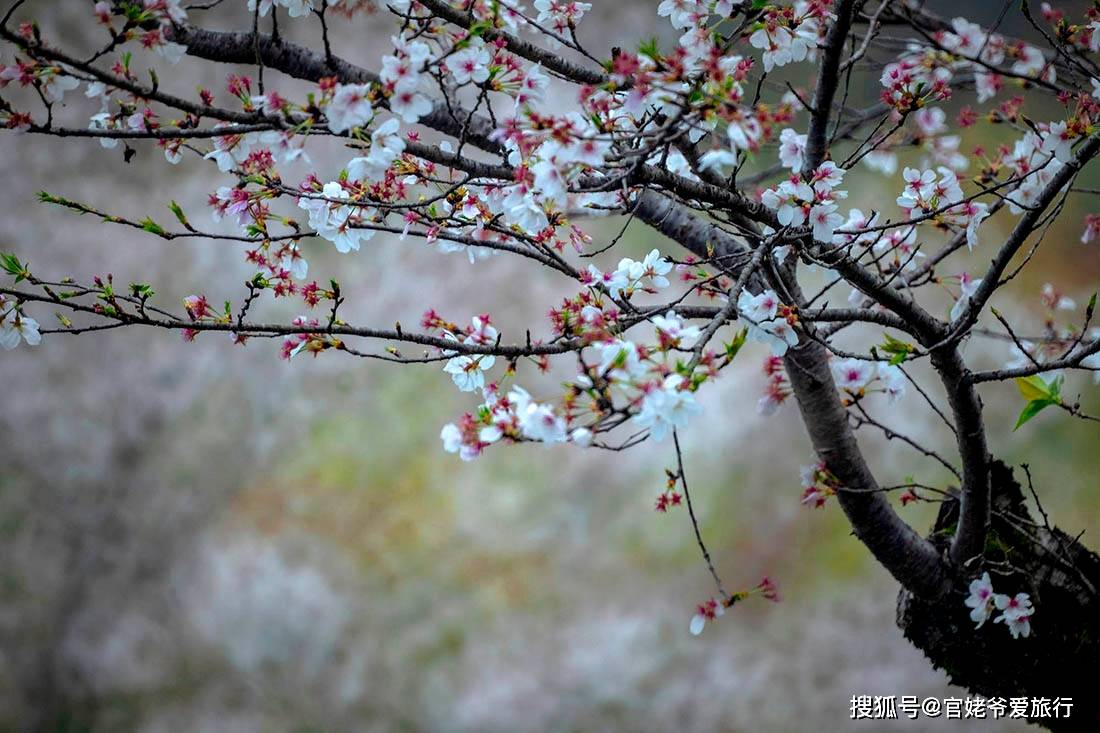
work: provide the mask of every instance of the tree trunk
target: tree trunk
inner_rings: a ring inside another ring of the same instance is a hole
[[[983,569],[974,568],[958,579],[954,591],[937,599],[920,598],[905,589],[899,594],[897,621],[906,638],[925,654],[936,669],[943,669],[952,683],[988,698],[1073,698],[1070,718],[1036,717],[1031,721],[1055,731],[1100,731],[1100,701],[1095,682],[1100,655],[1100,557],[1040,517],[1037,522],[1028,511],[1021,486],[1005,463],[992,461],[993,513],[984,569],[989,571],[997,593],[1029,592],[1035,608],[1030,637],[1013,639],[1005,626],[989,620],[977,630],[964,603],[970,578],[979,577]],[[946,552],[958,520],[958,501],[944,501],[929,540]]]

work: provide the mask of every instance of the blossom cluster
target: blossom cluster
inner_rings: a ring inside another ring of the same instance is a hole
[[[589,265],[588,270],[581,275],[582,284],[593,286],[602,286],[613,299],[623,296],[628,297],[637,291],[652,292],[668,287],[670,283],[667,276],[672,269],[672,264],[662,257],[658,249],[653,249],[643,260],[637,261],[630,258],[622,258],[614,271],[602,272],[594,265]]]
[[[907,390],[907,381],[903,372],[897,365],[885,362],[879,362],[856,358],[835,359],[830,363],[833,375],[838,387],[857,399],[867,393],[872,385],[888,396],[890,402],[894,403],[903,398]]]
[[[451,377],[457,387],[464,392],[482,391],[485,385],[484,373],[494,366],[496,359],[492,354],[462,354],[453,356],[446,364],[444,369]],[[499,333],[491,324],[489,314],[485,314],[471,318],[471,325],[460,335],[445,327],[443,332],[446,338],[469,345],[473,344],[485,346],[495,344]],[[443,352],[448,357],[455,352]]]
[[[801,504],[819,509],[824,506],[829,497],[833,496],[842,488],[839,481],[826,466],[823,462],[801,467],[801,481],[803,489]]]
[[[144,49],[151,50],[171,64],[178,63],[187,50],[184,45],[170,41],[164,35],[164,27],[174,23],[183,23],[187,16],[186,10],[181,6],[181,0],[143,0],[130,10],[124,27],[116,29],[111,4],[105,0],[100,0],[94,4],[93,11],[98,22],[105,27],[114,35],[119,35],[127,40],[137,40]]]
[[[990,617],[995,609],[1002,612],[994,619],[994,623],[1004,622],[1013,638],[1028,637],[1031,633],[1030,622],[1035,610],[1031,602],[1029,594],[1021,592],[1013,596],[995,593],[989,574],[985,572],[981,577],[972,581],[969,587],[969,595],[965,600],[965,605],[971,609],[970,617],[976,624],[976,628],[980,628]]]
[[[978,228],[988,215],[988,207],[985,203],[965,199],[955,172],[941,165],[936,171],[907,168],[903,171],[905,187],[896,200],[897,205],[904,210],[910,219],[932,216],[944,225],[956,227],[964,231],[968,247],[972,249],[978,242]]]
[[[671,285],[667,276],[674,266],[654,248],[641,261],[623,257],[616,268],[605,273],[593,264],[579,274],[586,289],[550,312],[557,336],[580,339],[597,353],[599,363],[589,363],[581,356],[579,374],[567,384],[558,404],[534,401],[522,387],[514,386],[505,395],[500,383],[486,384],[485,372],[497,362],[492,355],[444,352],[450,358],[444,368],[461,391],[482,391],[486,401],[473,413],[467,413],[459,422],[446,425],[441,436],[447,449],[470,461],[498,439],[552,443],[569,441],[587,446],[606,423],[615,424],[625,416],[657,442],[665,439],[672,430],[683,426],[701,410],[694,393],[702,383],[716,373],[715,355],[708,351],[689,363],[680,356],[702,336],[699,328],[688,324],[673,310],[649,317],[655,342],[648,346],[622,338],[621,304],[628,303],[636,292],[655,293]],[[492,346],[500,336],[486,313],[473,319],[472,325],[459,333],[454,326],[429,310],[421,324],[458,343]],[[513,377],[511,367],[505,379]]]
[[[837,189],[846,172],[831,161],[826,161],[815,170],[807,181],[796,172],[775,187],[766,190],[760,200],[769,208],[775,210],[778,223],[786,227],[800,227],[807,224],[812,227],[813,236],[816,240],[828,243],[833,241],[835,231],[845,221],[845,217],[838,213],[838,201],[847,197],[847,191]],[[780,150],[784,165],[801,162],[801,150],[795,151],[799,146],[797,140],[792,141],[789,137]]]
[[[747,331],[747,336],[749,340],[769,345],[774,356],[783,356],[788,348],[797,344],[799,338],[793,327],[798,321],[796,312],[788,306],[781,304],[776,293],[771,290],[765,290],[755,295],[746,290],[742,290],[738,297],[737,311]]]
[[[674,312],[653,318],[658,342],[652,348],[617,338],[593,344],[600,363],[588,365],[569,383],[559,405],[535,401],[525,389],[515,385],[505,394],[497,383],[485,385],[484,371],[491,368],[496,359],[481,355],[454,355],[445,368],[462,391],[481,390],[485,400],[475,413],[467,413],[460,422],[445,426],[441,435],[446,449],[472,461],[483,449],[505,437],[512,441],[535,441],[549,444],[568,441],[587,447],[604,421],[626,416],[658,442],[664,439],[672,430],[683,426],[701,410],[693,392],[706,377],[706,365],[703,373],[683,373],[683,363],[669,357],[684,340],[698,337],[698,329],[686,326]],[[466,332],[462,343],[491,343],[497,331],[488,325],[488,316],[480,316]],[[458,341],[458,335],[445,330],[451,339]]]
[[[758,400],[757,407],[758,414],[766,416],[774,415],[782,405],[793,393],[783,365],[783,361],[781,357],[773,355],[766,358],[763,370],[767,378],[767,384],[764,395]]]
[[[770,73],[773,68],[801,61],[814,61],[819,43],[823,39],[826,28],[826,22],[836,17],[828,10],[832,3],[819,1],[815,2],[798,2],[791,6],[767,6],[748,42],[755,48],[760,49],[765,71]]]
[[[987,33],[981,26],[963,18],[956,18],[951,21],[951,30],[938,31],[934,38],[935,46],[912,43],[898,60],[885,66],[880,79],[883,100],[901,113],[914,111],[930,101],[948,99],[952,93],[951,83],[964,72],[973,73],[979,103],[992,99],[1005,85],[1007,77],[1039,80],[1052,83],[1056,77],[1054,66],[1038,48],[1022,41],[1009,41],[997,33]]]

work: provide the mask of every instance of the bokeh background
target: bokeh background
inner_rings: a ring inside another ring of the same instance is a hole
[[[94,336],[47,338],[39,348],[0,352],[0,730],[111,731],[699,731],[871,729],[848,721],[851,694],[962,696],[893,627],[896,585],[851,535],[836,505],[815,511],[799,506],[798,467],[812,457],[793,404],[770,419],[756,415],[764,352],[750,348],[723,381],[704,392],[705,412],[684,435],[687,466],[704,533],[726,584],[745,588],[768,574],[781,585],[782,603],[747,602],[694,638],[686,630],[695,605],[714,593],[683,510],[660,515],[651,509],[673,458],[670,445],[646,445],[622,455],[528,446],[494,449],[471,465],[441,451],[438,428],[474,405],[435,365],[396,367],[336,355],[281,361],[277,342],[255,340],[243,349],[214,334],[188,344],[172,333],[121,331]],[[0,247],[30,261],[39,274],[149,281],[168,305],[193,292],[237,300],[250,271],[237,244],[212,241],[162,241],[34,203],[40,188],[130,216],[172,221],[165,204],[177,199],[195,222],[205,222],[204,198],[220,182],[198,158],[168,168],[157,148],[139,143],[132,163],[92,141],[62,140],[1,135]],[[417,242],[378,237],[356,256],[339,256],[326,241],[305,242],[312,278],[338,277],[348,295],[348,321],[366,324],[414,323],[428,305],[458,321],[488,310],[508,335],[536,322],[570,285],[504,257],[472,265]],[[1016,434],[1008,430],[1023,403],[1010,386],[984,390],[994,453],[1012,463],[1029,462],[1048,511],[1066,531],[1096,540],[1099,528],[1097,428],[1047,413]],[[1049,280],[1083,305],[1100,276],[1100,249],[1079,244],[1079,224],[1089,201],[1075,200],[1058,220],[1033,265],[996,304],[1029,331],[1043,323],[1037,292]],[[649,2],[595,2],[581,37],[595,47],[676,38]],[[946,487],[950,475],[902,446],[869,434],[865,449],[885,484],[907,477]],[[85,3],[29,3],[48,36],[79,47],[99,41]],[[370,65],[383,53],[391,22],[378,16],[334,29],[338,53]],[[948,437],[916,399],[878,413],[949,453]],[[891,207],[896,185],[862,169],[850,175],[853,206]],[[201,84],[220,89],[226,70],[185,61],[162,83],[184,94]],[[635,224],[613,258],[671,245]],[[246,27],[244,0],[232,0],[202,22],[220,27]],[[906,729],[1024,730],[1006,724],[922,720]],[[968,345],[979,364],[999,364],[1011,357],[1004,343]],[[981,127],[963,131],[963,151],[1013,135]],[[969,0],[946,10],[989,21],[1000,6]],[[311,148],[318,169],[334,175],[347,153]],[[919,528],[929,526],[935,507],[917,504],[903,512]],[[598,242],[614,235],[618,221],[587,222]],[[853,100],[874,98],[874,78],[856,79]],[[982,231],[989,247],[1009,226],[1005,216]],[[1084,379],[1069,383],[1094,408],[1097,401]],[[304,42],[318,41],[310,24],[288,31]],[[1009,13],[1002,28],[1028,35],[1021,19]],[[79,117],[90,103],[73,93],[68,113]],[[30,311],[44,325],[54,318],[48,310]],[[271,318],[298,315],[269,304]],[[977,269],[990,253],[978,250],[970,262]]]

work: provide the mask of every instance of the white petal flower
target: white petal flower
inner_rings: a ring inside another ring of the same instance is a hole
[[[352,84],[346,85],[338,84],[332,99],[326,108],[326,115],[329,121],[329,127],[333,132],[340,133],[365,124],[372,118],[373,112],[368,96],[370,89],[369,84]]]
[[[413,90],[397,90],[389,100],[391,111],[408,124],[417,123],[419,119],[432,111],[432,103],[427,97]]]
[[[875,375],[875,363],[860,359],[851,358],[832,362],[831,366],[835,380],[840,388],[855,392],[864,389]]]
[[[991,614],[994,603],[994,592],[989,574],[986,571],[980,579],[973,580],[969,587],[970,594],[965,601],[965,605],[972,609],[970,616],[979,629],[988,619]]]

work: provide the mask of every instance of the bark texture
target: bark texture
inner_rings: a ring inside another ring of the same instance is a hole
[[[1029,593],[1036,609],[1030,637],[1013,639],[1005,626],[990,620],[977,630],[964,603],[970,576],[958,578],[954,589],[937,598],[919,597],[904,588],[898,598],[897,622],[907,639],[925,654],[934,667],[944,670],[952,683],[987,697],[1073,698],[1070,718],[1034,718],[1032,722],[1055,731],[1100,731],[1100,698],[1094,690],[1100,651],[1100,558],[1072,537],[1029,513],[1021,486],[1005,463],[991,461],[992,517],[984,553],[995,591],[1006,594]],[[940,548],[947,549],[958,523],[958,501],[944,502],[929,539]]]

